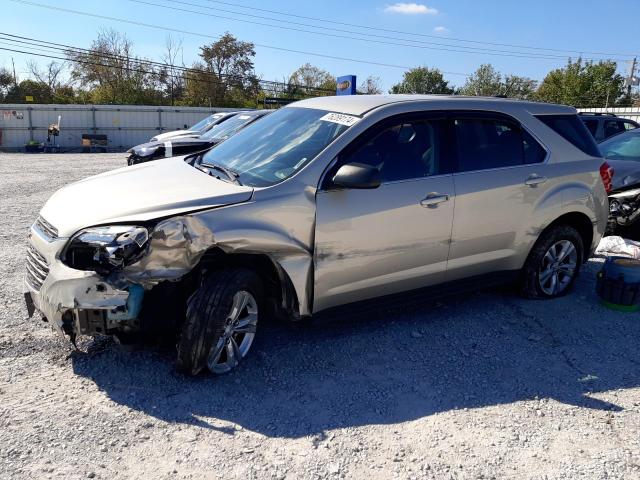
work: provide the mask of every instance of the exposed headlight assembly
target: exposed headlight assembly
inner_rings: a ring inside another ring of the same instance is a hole
[[[147,252],[149,233],[145,227],[137,226],[115,225],[113,226],[93,227],[82,230],[71,239],[63,255],[64,262],[70,267],[81,270],[91,270],[100,273],[108,273],[136,262]]]

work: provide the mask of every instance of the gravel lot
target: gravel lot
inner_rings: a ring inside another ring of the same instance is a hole
[[[150,348],[128,351],[106,340],[83,339],[78,353],[37,319],[28,319],[20,297],[25,241],[29,225],[51,193],[68,182],[124,165],[124,154],[66,155],[0,154],[0,302],[0,478],[353,478],[370,480],[396,478],[567,478],[640,478],[640,314],[615,313],[600,306],[594,294],[594,276],[599,266],[597,259],[588,263],[573,295],[550,302],[524,301],[505,288],[445,299],[435,304],[395,309],[360,318],[342,318],[294,327],[274,323],[262,325],[251,356],[233,373],[222,377],[185,378],[173,372],[171,352]]]

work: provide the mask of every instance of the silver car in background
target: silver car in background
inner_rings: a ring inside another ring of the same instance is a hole
[[[490,98],[392,95],[314,98],[291,104],[256,122],[203,155],[175,158],[115,170],[72,184],[53,194],[30,231],[26,286],[26,303],[40,311],[56,329],[70,336],[112,334],[124,341],[141,333],[177,333],[177,367],[192,375],[206,369],[221,374],[233,368],[249,353],[260,319],[269,314],[299,319],[349,304],[417,292],[420,298],[431,293],[516,279],[525,297],[552,298],[566,294],[605,231],[608,209],[606,188],[612,181],[592,138],[572,107]]]

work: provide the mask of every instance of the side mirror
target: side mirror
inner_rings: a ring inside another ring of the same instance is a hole
[[[339,168],[332,180],[335,185],[340,187],[356,189],[373,189],[379,187],[381,183],[381,177],[379,169],[369,165],[358,163],[348,163]]]

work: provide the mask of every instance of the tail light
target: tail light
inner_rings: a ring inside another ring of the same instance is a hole
[[[612,181],[614,174],[614,169],[605,161],[601,166],[599,170],[600,175],[602,179],[606,192],[609,193],[612,189]]]

